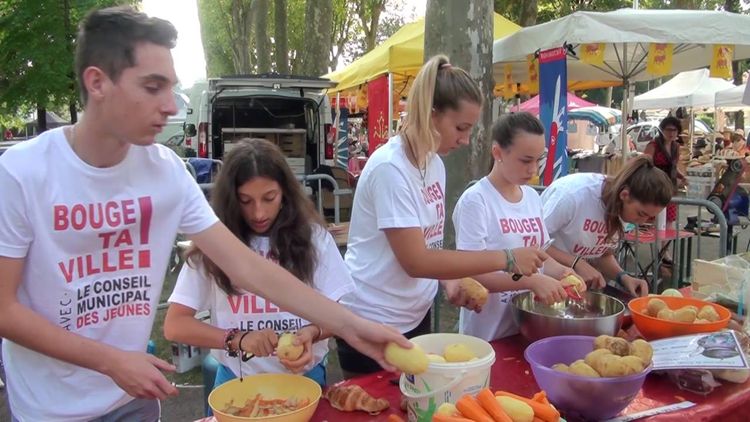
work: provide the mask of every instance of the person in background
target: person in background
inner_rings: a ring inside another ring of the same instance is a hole
[[[577,173],[560,178],[551,183],[541,195],[545,224],[554,243],[547,251],[550,257],[562,264],[573,269],[591,288],[598,289],[606,287],[606,280],[613,280],[634,296],[644,296],[648,294],[648,285],[646,281],[633,277],[623,270],[612,253],[624,233],[623,223],[642,224],[654,219],[669,203],[673,195],[674,186],[668,176],[654,165],[651,157],[643,155],[630,160],[614,178],[594,173]]]
[[[14,421],[55,422],[120,421],[156,422],[160,417],[160,400],[178,393],[162,372],[175,370],[170,364],[146,352],[174,239],[179,232],[186,235],[236,286],[271,300],[274,304],[346,339],[351,345],[391,369],[384,359],[385,345],[393,340],[407,348],[412,345],[397,331],[359,317],[299,281],[287,271],[252,252],[219,221],[181,159],[167,147],[155,143],[155,137],[177,111],[172,89],[177,81],[170,49],[175,45],[176,31],[168,21],[150,17],[127,6],[93,11],[82,20],[76,43],[75,67],[85,112],[75,125],[57,128],[9,148],[0,158],[0,197],[14,199],[0,201],[0,334],[10,410]]]
[[[213,349],[212,355],[221,363],[217,372],[214,388],[242,374],[285,372],[302,373],[324,386],[326,382],[325,358],[328,351],[326,340],[332,333],[287,311],[256,295],[233,286],[227,276],[197,248],[191,247],[171,297],[164,325],[164,333],[167,340]],[[223,223],[255,252],[278,264],[331,300],[336,301],[353,289],[353,284],[337,247],[324,222],[302,190],[279,148],[264,139],[242,140],[228,153],[212,192],[212,207]],[[278,336],[287,331],[296,333],[296,342],[304,347],[303,355],[293,361],[269,356],[277,346]],[[210,310],[211,324],[197,320],[194,315],[200,310]],[[247,361],[231,354],[232,350],[247,352],[257,357]],[[229,345],[226,340],[229,333],[235,333]]]
[[[459,199],[452,216],[456,233],[456,249],[461,250],[499,250],[544,245],[550,238],[545,226],[541,200],[538,193],[527,184],[537,172],[539,163],[546,156],[544,130],[540,120],[528,112],[504,114],[492,126],[492,150],[493,164],[491,172],[466,190]],[[529,289],[547,305],[565,300],[568,296],[559,280],[569,275],[576,275],[572,269],[561,265],[553,259],[547,259],[542,272],[515,280],[510,273],[502,271],[479,275],[473,277],[487,288],[491,293],[480,314],[462,307],[460,313],[459,332],[491,341],[518,333],[518,324],[514,322],[509,301],[518,291]]]
[[[746,140],[744,136],[744,129],[736,129],[732,135],[732,149],[738,153],[740,157],[744,157],[750,155],[750,150],[748,150]]]
[[[440,156],[468,144],[472,129],[480,117],[482,97],[477,85],[467,72],[450,64],[447,57],[440,55],[428,60],[417,75],[409,93],[406,119],[400,132],[372,154],[360,177],[355,194],[345,262],[357,287],[340,301],[361,316],[394,327],[409,338],[430,332],[430,310],[441,280],[453,303],[476,309],[477,304],[465,300],[466,296],[453,279],[501,270],[506,270],[529,276],[536,272],[547,255],[536,246],[502,251],[452,251],[443,249],[443,235],[445,219],[445,168]],[[378,370],[376,363],[353,349],[344,339],[337,339],[339,360],[346,376],[355,373],[370,373]]]
[[[644,153],[652,157],[654,165],[665,173],[669,177],[673,184],[675,192],[679,185],[687,182],[686,178],[678,168],[680,157],[678,138],[678,134],[682,132],[680,120],[672,116],[668,116],[661,121],[659,125],[659,132],[655,139],[646,146]],[[676,219],[677,211],[676,204],[668,204],[666,219],[668,228]]]

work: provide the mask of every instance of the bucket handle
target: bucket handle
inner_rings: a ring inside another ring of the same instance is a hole
[[[447,390],[451,389],[459,383],[467,372],[466,370],[462,370],[460,373],[449,382],[443,386],[435,390],[427,392],[421,393],[412,393],[406,390],[405,385],[405,374],[402,373],[399,382],[399,386],[402,394],[406,397],[410,399],[423,399],[429,397],[433,395],[442,393]]]

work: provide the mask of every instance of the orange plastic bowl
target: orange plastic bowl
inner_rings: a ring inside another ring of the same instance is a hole
[[[650,297],[642,297],[631,300],[628,304],[634,324],[645,339],[650,340],[700,333],[714,332],[726,328],[731,316],[731,312],[723,306],[693,298],[664,296],[652,296]],[[664,301],[670,309],[676,310],[688,305],[694,305],[700,309],[706,305],[712,306],[720,317],[719,321],[700,324],[669,321],[646,315],[645,311],[648,301],[656,297]]]

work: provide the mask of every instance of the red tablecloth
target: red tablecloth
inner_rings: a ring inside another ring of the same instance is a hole
[[[645,421],[693,422],[704,421],[738,422],[750,420],[750,389],[748,383],[741,385],[726,383],[705,397],[680,390],[664,377],[650,374],[636,400],[622,413],[629,414],[687,400],[698,404],[690,409],[641,419]],[[539,390],[528,365],[523,358],[523,351],[526,344],[519,335],[491,343],[496,354],[496,363],[492,366],[490,383],[492,390],[507,390],[517,394],[530,397]],[[390,413],[396,413],[406,420],[406,414],[400,411],[400,392],[398,386],[389,382],[398,378],[394,374],[383,372],[373,374],[345,381],[360,385],[373,396],[387,398],[391,404],[391,409],[377,416],[371,416],[360,412],[354,413],[343,413],[331,408],[326,400],[321,400],[312,422],[344,422],[385,421]]]

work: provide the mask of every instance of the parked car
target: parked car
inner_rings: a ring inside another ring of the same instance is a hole
[[[659,120],[640,122],[628,127],[626,133],[631,143],[634,143],[638,152],[643,152],[648,144],[650,142],[651,142],[658,133]],[[703,122],[696,119],[694,122],[694,132],[697,134],[709,135],[713,133],[713,129]]]

